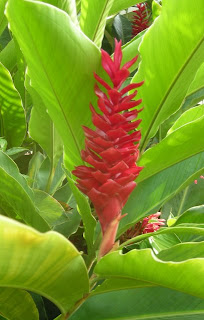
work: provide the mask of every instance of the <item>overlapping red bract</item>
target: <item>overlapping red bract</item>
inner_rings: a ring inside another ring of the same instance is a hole
[[[141,228],[143,234],[157,231],[163,225],[165,225],[165,219],[160,219],[161,212],[157,212],[157,213],[151,215],[143,219],[142,223]]]
[[[132,29],[132,35],[133,37],[140,33],[142,31],[148,28],[149,26],[149,15],[146,4],[145,3],[141,3],[136,5],[137,9],[137,10],[134,11],[135,15],[133,16]]]
[[[102,114],[97,113],[91,103],[90,107],[92,114],[92,121],[96,128],[95,131],[89,128],[84,126],[85,140],[85,149],[81,153],[82,159],[91,166],[77,166],[73,173],[77,178],[77,185],[80,190],[89,197],[93,204],[101,225],[103,236],[100,252],[100,256],[102,256],[112,249],[114,243],[119,221],[121,218],[121,211],[127,200],[130,194],[136,186],[135,179],[143,168],[136,165],[139,154],[138,148],[139,144],[134,143],[139,142],[141,138],[141,133],[137,128],[141,120],[134,121],[142,109],[136,111],[135,107],[139,105],[142,100],[133,100],[137,94],[136,88],[141,86],[144,82],[129,84],[121,90],[121,86],[128,77],[130,73],[128,69],[136,62],[137,56],[120,68],[122,57],[121,42],[115,41],[115,50],[113,59],[102,49],[102,64],[103,68],[109,76],[112,83],[111,86],[96,74],[94,76],[100,86],[95,85],[95,93],[98,98],[98,108],[101,110]],[[126,95],[130,90],[135,90],[132,94]]]

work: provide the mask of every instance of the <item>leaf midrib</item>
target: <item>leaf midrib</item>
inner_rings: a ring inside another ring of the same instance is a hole
[[[142,143],[140,149],[142,150],[145,148],[149,134],[157,118],[161,111],[163,106],[168,98],[168,97],[170,93],[173,89],[176,83],[183,71],[186,67],[193,56],[197,51],[202,44],[204,37],[202,37],[198,44],[192,52],[186,61],[183,65],[178,73],[174,79],[166,93],[163,98],[154,116],[153,117],[148,129],[145,135]]]

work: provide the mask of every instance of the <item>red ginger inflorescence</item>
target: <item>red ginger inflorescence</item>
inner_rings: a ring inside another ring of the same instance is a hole
[[[103,50],[101,50],[102,58],[102,66],[110,78],[112,84],[111,86],[96,74],[94,74],[95,78],[102,89],[95,83],[95,93],[98,98],[98,106],[102,114],[97,113],[91,103],[90,107],[92,114],[92,121],[96,128],[95,131],[89,128],[84,126],[85,140],[85,149],[81,153],[82,159],[91,166],[80,165],[72,173],[79,178],[77,180],[77,185],[80,190],[89,197],[93,204],[101,225],[103,237],[99,253],[100,257],[104,255],[111,250],[114,244],[117,230],[119,222],[122,217],[121,212],[130,194],[136,186],[135,179],[143,168],[137,166],[136,163],[139,155],[138,144],[141,138],[141,133],[137,128],[141,120],[134,121],[141,110],[132,109],[140,104],[142,100],[133,100],[137,94],[136,88],[141,86],[144,82],[129,84],[121,90],[121,86],[128,77],[130,73],[128,69],[136,62],[137,57],[128,62],[121,67],[122,53],[121,46],[121,42],[115,41],[115,49],[113,59]],[[135,90],[132,94],[126,95],[130,90]]]
[[[132,35],[133,37],[140,33],[142,31],[148,28],[149,26],[149,14],[146,3],[141,3],[136,5],[137,10],[134,11],[135,15],[133,16],[132,29]]]

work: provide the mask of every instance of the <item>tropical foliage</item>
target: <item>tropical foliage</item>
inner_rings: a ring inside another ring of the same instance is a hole
[[[204,311],[204,106],[201,102],[204,98],[204,0],[149,0],[143,3],[137,0],[63,0],[1,0],[0,5],[0,244],[0,319],[18,320],[139,319],[203,319]]]

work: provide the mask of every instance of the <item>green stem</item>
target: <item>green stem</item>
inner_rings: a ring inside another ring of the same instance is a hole
[[[189,187],[189,185],[184,191],[183,196],[181,200],[181,201],[178,211],[177,215],[178,217],[181,213],[184,203],[185,202]]]
[[[48,193],[49,193],[53,179],[55,173],[55,169],[53,165],[53,161],[51,159],[51,165],[50,172],[47,183],[45,191]]]
[[[100,232],[97,237],[95,242],[94,243],[93,247],[87,259],[86,264],[86,265],[89,272],[91,268],[96,259],[96,250],[98,249],[101,242],[102,236],[101,232]]]

